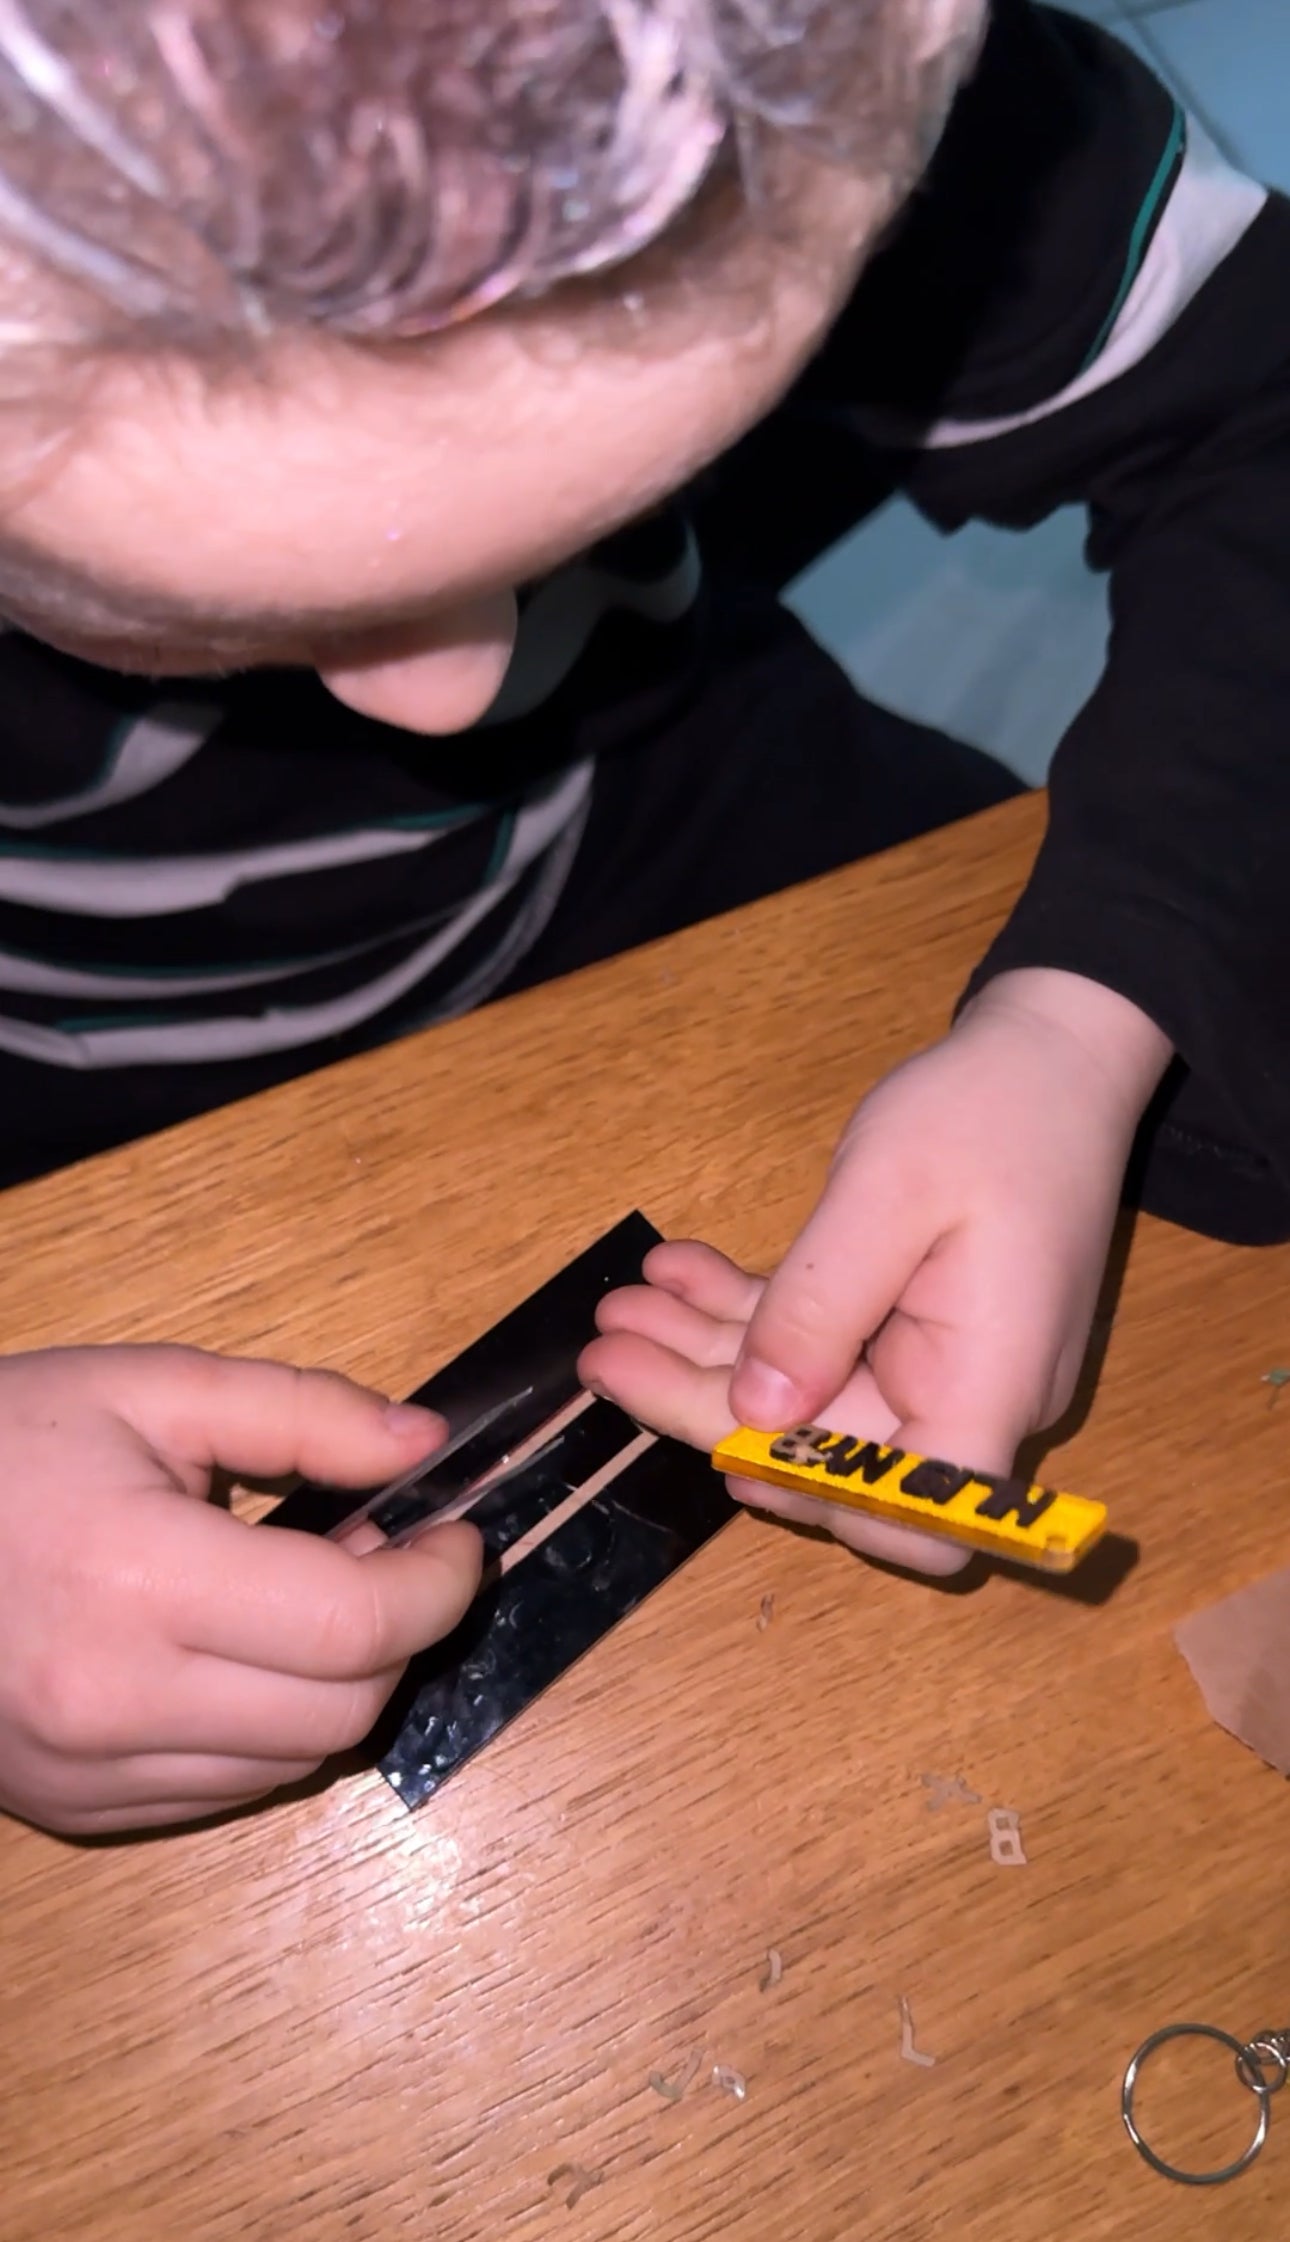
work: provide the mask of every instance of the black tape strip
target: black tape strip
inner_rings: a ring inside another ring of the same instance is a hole
[[[599,1494],[483,1593],[454,1635],[416,1661],[371,1740],[381,1771],[409,1808],[421,1805],[461,1766],[728,1522],[737,1510],[704,1456],[677,1443],[660,1439]],[[623,1221],[417,1390],[414,1397],[444,1412],[450,1426],[530,1384],[535,1388],[525,1403],[456,1454],[438,1479],[432,1469],[415,1487],[425,1512],[456,1494],[577,1395],[576,1357],[594,1331],[594,1308],[604,1292],[639,1280],[642,1260],[659,1235],[639,1212]],[[566,1428],[559,1442],[471,1510],[493,1562],[636,1438],[638,1427],[612,1404],[597,1402]],[[291,1493],[265,1523],[325,1535],[362,1501],[362,1494],[307,1484]]]
[[[530,1385],[534,1389],[518,1407],[458,1451],[441,1473],[433,1465],[403,1493],[417,1498],[416,1515],[428,1517],[442,1502],[449,1501],[534,1431],[580,1391],[575,1366],[581,1349],[594,1335],[595,1306],[606,1292],[639,1281],[643,1259],[660,1235],[640,1213],[631,1214],[408,1397],[434,1407],[446,1417],[449,1428]],[[309,1481],[291,1492],[264,1523],[324,1536],[364,1502],[364,1491],[342,1490]],[[414,1519],[401,1513],[391,1530]]]
[[[452,1637],[416,1662],[417,1689],[393,1744],[380,1760],[380,1770],[410,1809],[423,1805],[455,1771],[571,1667],[729,1521],[736,1509],[704,1455],[662,1439],[480,1598]]]
[[[565,1429],[549,1450],[540,1453],[522,1473],[500,1485],[495,1494],[485,1494],[467,1513],[484,1537],[487,1563],[494,1562],[557,1507],[578,1485],[588,1481],[638,1436],[639,1426],[611,1403],[598,1401]]]

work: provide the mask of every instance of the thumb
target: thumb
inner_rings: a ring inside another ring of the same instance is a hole
[[[271,1479],[294,1473],[340,1485],[363,1487],[396,1475],[442,1444],[447,1427],[435,1413],[411,1404],[394,1403],[334,1372],[298,1369],[271,1361],[217,1356],[184,1347],[121,1349],[107,1369],[113,1404],[140,1434],[169,1457],[207,1471],[215,1467]]]
[[[810,1420],[847,1382],[863,1349],[891,1311],[933,1241],[909,1219],[902,1194],[882,1190],[869,1163],[856,1152],[841,1157],[813,1213],[766,1287],[748,1327],[730,1388],[730,1405],[740,1421],[765,1431]]]

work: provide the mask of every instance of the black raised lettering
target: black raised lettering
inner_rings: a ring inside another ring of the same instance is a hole
[[[1014,1517],[1023,1529],[1032,1528],[1056,1501],[1055,1493],[1041,1489],[1031,1490],[1024,1480],[1013,1478],[988,1479],[981,1475],[974,1475],[989,1491],[984,1499],[975,1505],[975,1515],[998,1523]]]
[[[849,1479],[859,1476],[866,1486],[887,1476],[904,1461],[905,1451],[870,1441],[861,1442],[849,1434],[839,1434],[821,1426],[802,1426],[777,1436],[771,1444],[770,1454],[773,1459],[793,1466],[822,1469],[832,1477]]]
[[[779,1435],[772,1441],[769,1453],[772,1459],[794,1466],[821,1466],[825,1461],[825,1453],[819,1444],[830,1436],[826,1429],[808,1424]]]
[[[972,1482],[975,1476],[971,1472],[934,1459],[918,1461],[901,1483],[901,1492],[938,1505],[948,1504]]]
[[[822,1424],[798,1424],[791,1433],[776,1433],[769,1450],[777,1464],[793,1464],[828,1473],[833,1480],[863,1480],[868,1487],[904,1463],[904,1448],[886,1448],[876,1439],[857,1439],[848,1433],[832,1433]]]
[[[862,1443],[849,1436],[841,1436],[836,1445],[822,1449],[821,1460],[825,1471],[831,1476],[849,1479],[859,1476],[865,1485],[871,1485],[885,1477],[904,1460],[904,1451],[868,1441]]]

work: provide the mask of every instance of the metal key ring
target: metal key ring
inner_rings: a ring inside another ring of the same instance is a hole
[[[1239,2176],[1255,2161],[1267,2138],[1270,2120],[1270,2090],[1265,2085],[1257,2084],[1240,2068],[1246,2061],[1250,2044],[1216,2027],[1195,2023],[1183,2023],[1166,2026],[1150,2035],[1140,2046],[1126,2070],[1121,2095],[1122,2117],[1130,2139],[1144,2160],[1162,2176],[1180,2184],[1197,2187],[1222,2184]],[[1255,2134],[1243,2153],[1228,2165],[1210,2172],[1192,2173],[1171,2165],[1153,2150],[1140,2132],[1134,2114],[1134,2098],[1141,2068],[1153,2053],[1172,2040],[1190,2037],[1204,2038],[1218,2043],[1236,2056],[1240,2081],[1257,2098],[1259,2109]]]
[[[1271,2097],[1285,2086],[1290,2075],[1290,2055],[1283,2044],[1284,2034],[1261,2033],[1248,2040],[1236,2064],[1239,2082],[1250,2091]],[[1270,2067],[1272,2075],[1267,2077],[1264,2067]]]

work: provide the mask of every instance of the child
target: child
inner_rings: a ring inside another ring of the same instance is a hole
[[[1290,683],[1290,209],[1229,170],[1135,58],[1097,28],[1021,1],[914,0],[494,0],[360,0],[331,14],[301,0],[179,0],[135,11],[32,0],[0,10],[0,188],[5,718],[0,736],[0,1101],[9,1179],[185,1115],[893,841],[1011,791],[989,761],[863,704],[775,598],[808,555],[897,486],[948,529],[975,515],[1020,528],[1070,500],[1089,505],[1094,562],[1112,568],[1116,627],[1106,678],[1057,757],[1049,838],[950,1034],[861,1099],[814,1216],[766,1287],[700,1245],[659,1248],[644,1284],[606,1303],[584,1374],[655,1424],[705,1443],[737,1416],[772,1425],[839,1407],[849,1427],[994,1470],[1070,1396],[1125,1178],[1159,1210],[1232,1239],[1289,1231],[1290,1099],[1280,881],[1290,786],[1281,740]],[[377,1482],[430,1448],[438,1428],[332,1380],[155,1349],[54,1353],[0,1364],[0,1804],[67,1832],[176,1820],[267,1791],[363,1733],[407,1654],[451,1625],[473,1590],[478,1548],[465,1527],[401,1551],[248,1533],[201,1501],[211,1465]],[[869,1526],[855,1542],[931,1567],[936,1546]]]

